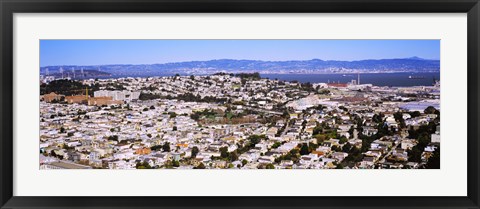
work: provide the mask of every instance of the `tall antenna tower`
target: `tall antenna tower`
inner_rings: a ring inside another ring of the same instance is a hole
[[[60,72],[62,75],[62,80],[64,77],[64,73],[63,75],[64,72],[63,67],[60,67]]]

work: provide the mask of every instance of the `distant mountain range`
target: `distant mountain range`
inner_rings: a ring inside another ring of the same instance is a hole
[[[434,60],[424,59],[417,57],[411,57],[409,58],[368,60],[348,61],[325,60],[315,59],[302,61],[298,60],[286,61],[270,61],[248,60],[223,59],[204,61],[198,61],[180,62],[160,64],[121,64],[107,65],[85,66],[77,66],[69,65],[40,67],[41,74],[45,75],[47,71],[51,74],[60,72],[61,67],[65,73],[82,69],[87,70],[96,70],[100,72],[118,76],[123,75],[158,75],[179,74],[192,74],[196,75],[218,73],[216,72],[239,73],[258,72],[262,74],[313,73],[311,74],[328,73],[379,73],[402,72],[413,72],[417,73],[424,72],[439,72],[440,68],[440,60]]]

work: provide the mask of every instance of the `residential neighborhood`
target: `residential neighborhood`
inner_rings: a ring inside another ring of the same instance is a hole
[[[42,76],[40,80],[40,136],[39,149],[40,169],[440,169],[440,81],[436,80],[431,86],[379,86],[361,83],[361,74],[355,75],[349,83],[334,82],[315,83],[263,78],[257,73],[217,73],[208,75],[188,75],[78,79]]]

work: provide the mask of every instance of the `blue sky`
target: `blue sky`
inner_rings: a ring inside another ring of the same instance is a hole
[[[40,40],[40,66],[67,65],[93,65],[116,64],[149,64],[188,61],[201,61],[217,59],[246,59],[270,61],[299,60],[321,59],[326,60],[340,60],[347,61],[369,59],[403,58],[416,56],[427,59],[440,59],[440,40],[435,40]]]

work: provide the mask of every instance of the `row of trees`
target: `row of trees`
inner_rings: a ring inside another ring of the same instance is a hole
[[[203,111],[199,111],[191,113],[190,115],[191,119],[196,120],[194,121],[198,121],[200,118],[205,117],[215,117],[217,113],[213,110],[209,109],[204,109]]]
[[[91,86],[83,85],[83,83],[79,81],[62,79],[63,80],[54,80],[47,84],[44,83],[40,85],[40,94],[42,95],[54,92],[57,94],[62,94],[67,96],[85,94],[85,89],[88,88],[88,92],[89,96],[93,96],[94,91],[98,91],[100,89],[100,85],[99,84],[95,84]]]
[[[150,147],[151,150],[158,151],[162,150],[164,152],[169,152],[171,151],[170,144],[169,142],[166,142],[162,145],[157,145]]]
[[[237,155],[239,156],[242,154],[255,147],[256,143],[257,144],[263,140],[267,139],[268,138],[264,135],[252,135],[248,137],[246,142],[243,144],[245,145],[237,144],[238,147],[236,151],[237,151]]]

